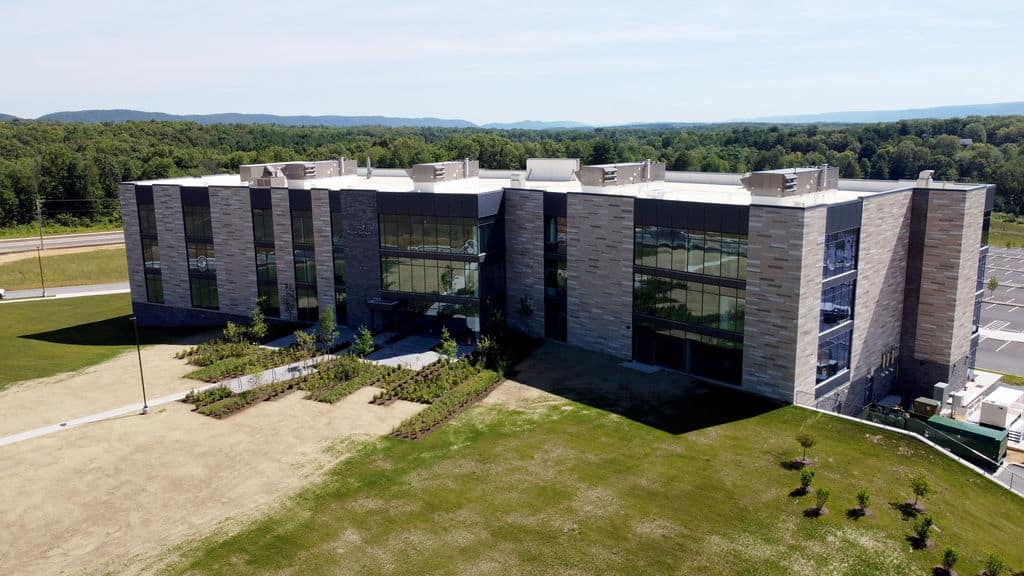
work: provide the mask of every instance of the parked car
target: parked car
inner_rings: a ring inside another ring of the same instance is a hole
[[[0,289],[0,299],[3,299],[5,295],[5,290],[1,288]]]

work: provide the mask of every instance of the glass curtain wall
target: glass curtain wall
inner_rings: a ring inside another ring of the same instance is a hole
[[[336,320],[338,324],[347,324],[347,303],[345,273],[344,238],[341,212],[332,208],[331,215],[332,247],[334,278],[335,308]]]
[[[545,194],[544,246],[545,328],[545,337],[565,342],[567,338],[567,232],[566,199],[564,194],[552,195]]]
[[[854,306],[856,290],[856,278],[844,276],[845,280],[828,281],[833,278],[856,271],[859,246],[859,227],[829,232],[824,237],[823,279],[819,326],[819,345],[816,375],[816,381],[820,384],[848,370],[851,352],[852,323],[854,318]],[[828,387],[819,387],[816,395],[821,396]]]
[[[274,223],[269,191],[253,190],[252,214],[256,265],[256,276],[259,301],[265,314],[272,317],[280,317],[280,303],[277,273]]]
[[[204,189],[181,189],[185,242],[186,246],[192,307],[215,310],[219,308],[217,277],[217,263],[214,247],[208,190]]]
[[[161,263],[154,202],[151,187],[144,190],[136,188],[137,209],[140,229],[140,237],[143,254],[143,267],[146,289],[147,301],[151,303],[164,303]]]
[[[293,207],[291,211],[291,220],[295,284],[297,320],[307,322],[316,322],[319,317],[313,223],[311,209]]]

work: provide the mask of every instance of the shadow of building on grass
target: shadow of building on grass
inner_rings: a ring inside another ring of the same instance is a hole
[[[67,345],[112,346],[127,346],[135,343],[135,333],[130,314],[72,326],[59,329],[18,336],[23,338]],[[219,330],[212,330],[208,327],[200,328],[155,328],[139,327],[139,339],[141,344],[195,344],[219,335]]]
[[[611,412],[672,434],[679,434],[757,416],[782,407],[782,403],[726,386],[710,383],[678,372],[663,370],[648,374],[623,366],[621,359],[553,342],[547,342],[519,365],[507,377],[523,384],[590,406]]]

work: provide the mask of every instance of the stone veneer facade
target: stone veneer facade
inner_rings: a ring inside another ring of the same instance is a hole
[[[128,269],[129,283],[133,301],[147,302],[148,298],[145,280],[144,265],[140,234],[141,232],[138,216],[137,199],[134,186],[122,184],[119,188],[120,203],[126,250],[126,257]]]
[[[328,191],[315,189],[311,191],[312,217],[314,232],[314,243],[319,313],[323,314],[329,308],[333,310],[335,305],[333,248],[330,207]]]
[[[341,207],[344,241],[344,254],[346,269],[346,290],[348,306],[348,325],[352,327],[366,326],[372,328],[371,313],[367,305],[368,300],[379,294],[381,278],[379,250],[379,226],[377,211],[376,192],[368,190],[346,190],[342,195]]]
[[[634,197],[607,194],[569,193],[567,199],[568,224],[567,229],[567,290],[568,344],[603,352],[621,358],[630,358],[632,354],[632,311],[634,232]]]
[[[184,234],[183,214],[179,187],[175,185],[152,185],[161,257],[161,268],[165,306],[191,308],[191,291],[189,283],[187,256]],[[215,243],[215,256],[219,248]]]
[[[271,192],[272,210],[275,235],[275,255],[277,271],[280,311],[282,320],[295,320],[297,316],[294,261],[291,225],[291,213],[289,199],[289,193],[287,189],[273,188]]]
[[[254,242],[249,188],[231,187],[210,187],[209,191],[215,256],[217,263],[217,282],[219,311],[246,316],[255,307],[258,296],[256,277]]]
[[[536,337],[544,337],[545,329],[544,239],[544,192],[537,190],[515,190],[505,190],[506,248],[507,317],[512,325],[518,326],[530,335]],[[528,319],[520,313],[520,303],[525,297],[533,313]]]
[[[755,205],[751,206],[748,233],[748,253],[742,386],[750,391],[789,402],[813,403],[820,308],[823,252],[826,218],[826,207],[817,207],[809,209]]]
[[[853,409],[861,407],[865,388],[870,377],[872,387],[871,400],[875,401],[889,394],[895,382],[896,371],[894,363],[883,368],[883,355],[899,348],[901,339],[908,250],[910,231],[912,190],[898,192],[864,198],[863,202],[857,273],[851,357],[851,383],[847,390],[851,400],[842,402],[844,406]]]

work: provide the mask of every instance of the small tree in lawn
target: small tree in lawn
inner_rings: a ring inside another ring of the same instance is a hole
[[[457,355],[457,344],[446,327],[442,328],[439,350],[439,353],[447,358],[452,359]]]
[[[815,474],[813,470],[802,470],[800,476],[800,485],[799,492],[802,494],[806,494],[810,493],[813,489],[811,487]]]
[[[250,322],[247,330],[250,338],[256,342],[260,342],[267,336],[268,328],[262,306],[258,305],[250,312]]]
[[[339,335],[335,319],[335,315],[333,307],[326,307],[322,314],[320,315],[315,332],[315,337],[317,344],[325,350],[329,350]]]
[[[911,488],[914,495],[914,501],[909,503],[912,509],[917,512],[923,512],[924,510],[923,506],[919,503],[920,500],[928,497],[932,492],[931,486],[926,477],[922,475],[918,475],[911,478],[910,483]]]
[[[819,488],[815,494],[815,504],[814,513],[818,516],[826,514],[828,512],[825,506],[830,496],[830,491],[825,488]]]
[[[352,344],[352,352],[360,357],[364,357],[372,353],[375,347],[372,334],[368,328],[364,325],[359,328],[355,339]]]
[[[868,513],[868,507],[870,503],[870,495],[866,489],[863,489],[858,492],[856,496],[858,507],[858,511],[859,515],[863,516]]]
[[[917,548],[926,548],[928,544],[928,536],[930,535],[930,531],[934,524],[934,522],[931,516],[924,516],[916,521],[913,526]]]
[[[990,554],[985,563],[985,568],[983,574],[986,576],[1001,576],[1005,570],[1005,563],[999,555]]]
[[[802,432],[795,437],[797,441],[803,449],[802,457],[799,460],[799,464],[806,465],[811,463],[811,461],[807,459],[807,450],[816,445],[816,441],[810,434]]]
[[[951,575],[955,574],[953,569],[959,559],[959,554],[954,548],[947,548],[943,553],[941,567],[946,575]]]

